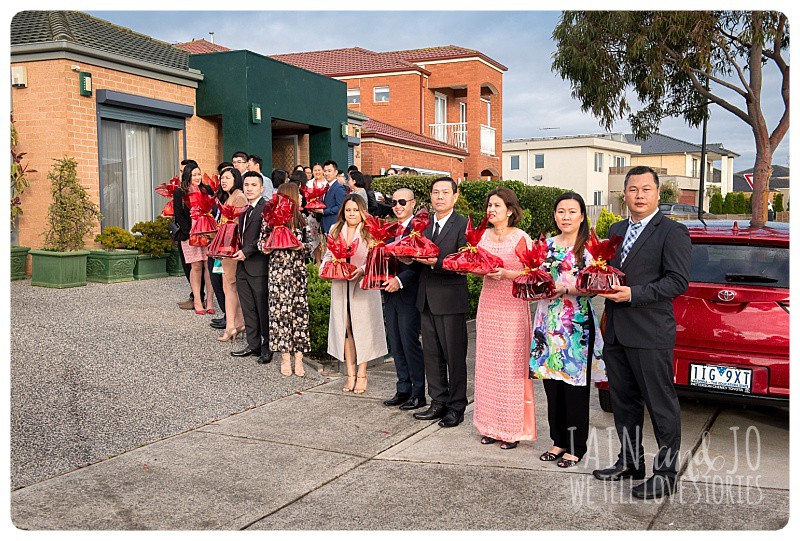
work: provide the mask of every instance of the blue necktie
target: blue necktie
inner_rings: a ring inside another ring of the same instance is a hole
[[[642,228],[642,221],[630,223],[623,244],[622,250],[620,256],[620,264],[623,264],[630,250],[636,241]]]

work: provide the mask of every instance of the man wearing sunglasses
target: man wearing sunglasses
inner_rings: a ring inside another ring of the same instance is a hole
[[[384,307],[389,342],[393,356],[398,380],[395,395],[383,403],[387,406],[398,406],[402,410],[413,410],[427,405],[425,394],[425,373],[422,348],[419,339],[421,324],[420,312],[416,309],[416,301],[418,290],[418,274],[412,267],[401,260],[398,264],[398,275],[384,283],[385,301]],[[413,191],[407,188],[400,188],[394,193],[390,202],[392,210],[398,221],[403,224],[405,230],[402,236],[406,236],[410,233],[409,225],[413,215],[415,200]]]

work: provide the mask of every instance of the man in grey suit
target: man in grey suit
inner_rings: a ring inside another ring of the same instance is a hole
[[[615,286],[615,293],[605,295],[606,326],[604,352],[615,423],[621,447],[616,463],[609,468],[593,471],[594,477],[606,481],[617,481],[624,478],[641,479],[645,478],[644,451],[641,438],[645,404],[648,409],[659,448],[654,460],[653,475],[645,482],[633,488],[632,495],[641,499],[662,497],[674,491],[679,463],[680,433],[680,407],[674,387],[673,350],[675,342],[676,328],[672,301],[687,290],[691,256],[691,242],[687,227],[667,218],[658,210],[659,182],[657,173],[649,167],[637,166],[627,173],[624,185],[624,197],[630,213],[630,219],[613,224],[609,233],[624,238],[615,258],[608,263],[626,273],[626,286]]]

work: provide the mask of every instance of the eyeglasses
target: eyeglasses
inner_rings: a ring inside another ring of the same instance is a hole
[[[248,163],[246,162],[248,161],[239,159],[239,160],[234,159],[232,162],[234,164],[243,164]]]
[[[408,203],[414,200],[399,199],[395,200],[396,199],[392,199],[391,202],[391,206],[393,207],[399,204],[399,205],[404,206]]]

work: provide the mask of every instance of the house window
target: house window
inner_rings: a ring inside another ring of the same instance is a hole
[[[360,104],[360,88],[348,88],[347,91],[347,104]]]
[[[596,205],[602,205],[602,198],[603,192],[601,191],[594,191],[594,200],[593,204]]]
[[[519,170],[520,168],[520,164],[519,155],[512,155],[510,158],[510,169],[513,170]]]
[[[692,164],[691,177],[696,178],[700,177],[699,176],[699,160],[695,158],[692,158]]]
[[[603,153],[596,153],[598,152],[594,153],[594,171],[597,172],[602,172],[603,170]]]
[[[623,156],[616,156],[614,157],[615,163],[615,167],[620,168],[626,167],[625,166],[625,157]]]
[[[383,86],[381,87],[374,87],[373,91],[374,97],[374,102],[389,102],[390,95],[389,86]]]
[[[459,102],[459,121],[460,123],[464,123],[466,122],[467,112],[467,106],[466,102]]]
[[[178,130],[128,122],[102,119],[100,136],[101,166],[101,211],[103,215],[102,227],[115,226],[129,229],[138,222],[152,220],[159,214],[167,200],[161,197],[155,197],[154,186],[167,181],[178,173]]]
[[[534,157],[534,169],[543,169],[544,167],[544,154],[535,154]]]
[[[492,127],[491,118],[491,102],[487,100],[482,98],[481,101],[485,103],[486,107],[486,124],[484,124],[488,127]]]

